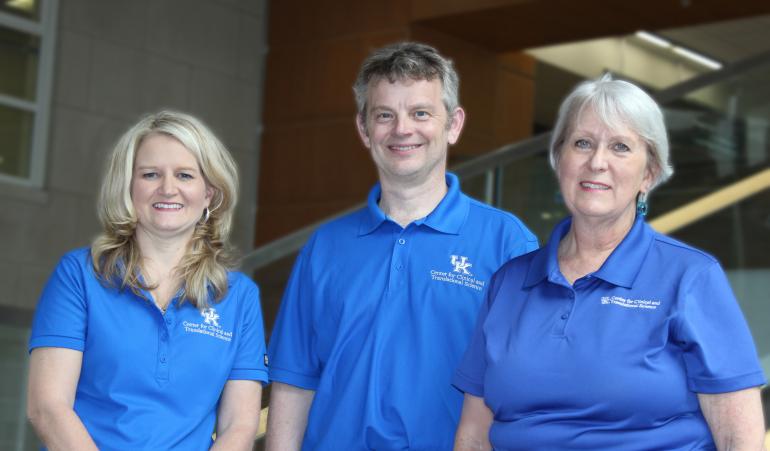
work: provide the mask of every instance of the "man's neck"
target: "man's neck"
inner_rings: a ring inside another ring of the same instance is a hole
[[[392,183],[381,177],[381,197],[378,205],[388,217],[403,227],[418,219],[425,217],[436,208],[448,191],[446,181],[445,172],[441,171],[425,180],[418,183]]]

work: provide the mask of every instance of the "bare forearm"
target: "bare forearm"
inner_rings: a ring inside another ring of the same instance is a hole
[[[217,414],[216,441],[210,450],[236,450],[249,451],[253,449],[254,443],[259,427],[260,408],[262,387],[259,382],[251,380],[230,380],[225,384]]]
[[[459,429],[455,438],[454,451],[487,451],[491,450],[488,440],[484,437],[479,437],[463,433]]]
[[[211,448],[211,451],[239,451],[237,450],[249,451],[253,449],[255,438],[256,440],[257,427],[253,425],[235,425],[222,432],[217,434],[217,438],[214,444]]]
[[[491,445],[488,438],[489,430],[493,421],[493,414],[485,404],[483,399],[466,393],[464,399],[460,422],[456,431],[454,447],[454,451],[487,451],[492,449]]]
[[[315,392],[275,382],[271,391],[270,405],[267,428],[266,451],[295,451],[300,449],[307,424],[308,414]]]
[[[734,392],[715,394],[698,394],[701,409],[706,419],[718,450],[723,451],[757,451],[763,449],[764,433],[764,424],[759,391],[756,387]]]
[[[71,408],[61,407],[41,407],[30,411],[30,421],[44,445],[51,451],[68,450],[99,450],[78,416]]]

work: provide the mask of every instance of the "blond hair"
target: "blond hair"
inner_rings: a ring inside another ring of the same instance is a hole
[[[235,259],[228,242],[237,196],[238,177],[235,162],[226,148],[202,122],[187,114],[171,111],[162,111],[143,118],[122,136],[110,155],[98,202],[98,215],[104,231],[92,242],[91,255],[93,268],[104,284],[130,289],[139,296],[143,296],[141,290],[151,289],[140,278],[141,256],[135,237],[137,217],[131,197],[131,183],[136,152],[146,137],[157,134],[169,136],[177,140],[195,156],[207,185],[213,190],[209,215],[196,225],[185,255],[174,270],[182,281],[180,302],[188,301],[200,309],[206,309],[210,303],[220,300],[227,292],[227,271],[235,266]]]

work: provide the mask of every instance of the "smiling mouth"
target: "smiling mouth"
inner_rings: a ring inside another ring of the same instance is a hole
[[[412,145],[389,145],[388,148],[393,151],[402,152],[413,150],[418,148],[422,145],[420,144],[414,144]]]
[[[583,188],[595,190],[608,190],[611,188],[607,185],[598,183],[586,182],[581,182],[580,185]]]
[[[164,210],[178,210],[182,208],[182,205],[177,203],[162,203],[158,202],[153,204],[153,207],[157,209]]]

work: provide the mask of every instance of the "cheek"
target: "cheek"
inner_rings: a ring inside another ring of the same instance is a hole
[[[146,191],[140,182],[132,182],[130,189],[130,196],[132,201],[135,202],[143,198],[145,190]]]

